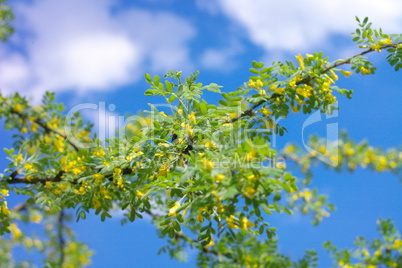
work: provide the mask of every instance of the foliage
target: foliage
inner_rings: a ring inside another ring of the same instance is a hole
[[[0,0],[0,40],[5,41],[7,40],[8,36],[12,34],[14,30],[10,23],[15,18],[11,9],[7,4],[7,0]]]
[[[17,93],[11,96],[0,96],[0,116],[5,118],[4,128],[17,131],[13,148],[6,150],[10,163],[0,178],[0,233],[6,236],[0,241],[0,264],[7,266],[17,265],[10,256],[11,248],[20,245],[44,253],[45,263],[50,267],[80,267],[88,264],[91,253],[84,244],[77,242],[65,223],[65,209],[74,209],[76,221],[84,220],[92,210],[103,221],[111,217],[111,211],[117,209],[124,211],[123,223],[140,219],[145,215],[150,215],[161,236],[168,238],[168,244],[160,250],[180,260],[185,259],[185,252],[189,247],[198,249],[198,263],[200,267],[316,267],[317,259],[314,251],[307,251],[303,259],[295,261],[277,251],[276,229],[269,224],[269,214],[286,213],[291,215],[296,211],[311,215],[314,224],[318,224],[335,209],[317,189],[311,189],[312,168],[318,154],[322,154],[326,166],[338,170],[369,166],[378,171],[400,172],[402,156],[395,148],[385,152],[370,146],[365,142],[356,144],[345,135],[328,147],[325,140],[315,137],[310,138],[310,145],[316,153],[306,155],[296,144],[289,144],[281,152],[270,147],[273,134],[282,136],[288,131],[277,122],[301,111],[306,115],[318,111],[331,115],[337,108],[337,96],[352,97],[353,90],[337,88],[338,74],[348,77],[354,73],[339,67],[349,64],[355,73],[373,74],[376,68],[363,55],[376,51],[388,51],[387,59],[397,69],[401,67],[402,35],[388,35],[373,29],[366,18],[353,35],[364,51],[352,57],[332,62],[321,53],[297,55],[296,62],[275,62],[270,66],[253,61],[249,82],[232,92],[222,92],[221,87],[213,83],[207,85],[197,82],[197,72],[184,79],[181,72],[170,71],[164,77],[144,75],[151,87],[144,94],[162,96],[168,104],[160,109],[153,105],[140,116],[131,116],[124,122],[126,127],[118,132],[118,137],[106,140],[107,147],[94,133],[91,137],[91,124],[85,123],[78,111],[66,113],[63,105],[55,103],[53,93],[46,93],[40,105],[34,106]],[[396,267],[400,264],[402,246],[399,236],[390,221],[379,221],[379,227],[385,240],[375,240],[371,247],[363,238],[358,241],[358,263],[352,264],[350,250],[339,251],[328,242],[326,246],[335,258],[337,267],[375,267],[380,264]],[[41,222],[45,227],[49,241],[38,243],[36,234],[26,235],[20,229],[23,222]],[[10,191],[27,197],[27,202],[10,210],[6,200]],[[206,89],[222,97],[218,104],[209,103],[201,96]],[[299,169],[304,177],[297,177],[292,166]],[[369,249],[381,253],[371,255]]]

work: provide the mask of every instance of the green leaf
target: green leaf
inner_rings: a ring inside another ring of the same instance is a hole
[[[257,70],[253,68],[250,68],[249,71],[254,74],[258,74],[261,73]]]
[[[281,212],[281,210],[277,202],[274,202],[274,206],[275,210],[279,213]]]
[[[149,96],[154,95],[154,91],[155,90],[149,89],[145,91],[144,95]]]
[[[367,17],[365,17],[363,21],[363,25],[365,25],[368,21],[369,18]]]
[[[166,89],[167,92],[172,93],[173,91],[173,84],[171,82],[167,81],[165,81]]]
[[[168,103],[171,103],[177,99],[177,96],[175,94],[171,95],[168,99]]]
[[[227,93],[223,92],[222,95],[226,100],[231,101],[231,99],[229,95]]]
[[[154,85],[157,86],[159,85],[160,81],[160,77],[157,75],[155,75],[153,81]]]
[[[152,79],[151,75],[147,73],[144,75],[147,82],[150,83],[151,83]]]
[[[264,63],[255,61],[253,61],[252,64],[253,67],[257,69],[263,68],[264,67]]]
[[[176,232],[180,232],[181,231],[181,227],[179,223],[177,221],[173,221],[173,227]]]
[[[264,232],[265,226],[263,225],[261,225],[259,229],[259,233],[260,235]]]
[[[201,104],[200,102],[200,106],[199,109],[200,107],[200,112],[205,115],[206,113],[207,115],[208,110],[207,103],[206,105],[203,101]]]
[[[223,100],[219,100],[219,103],[224,106],[229,106],[228,102],[227,102]]]
[[[206,90],[217,93],[221,93],[220,87],[221,88],[223,87],[221,86],[220,86],[215,83],[212,83],[202,88],[208,89]]]

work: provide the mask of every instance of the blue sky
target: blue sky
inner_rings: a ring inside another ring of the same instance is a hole
[[[382,27],[386,33],[402,33],[402,2],[398,0],[341,0],[335,1],[211,0],[184,1],[172,0],[85,0],[39,0],[21,1],[9,0],[16,13],[15,28],[16,32],[7,43],[0,44],[0,90],[4,95],[17,91],[31,97],[35,103],[45,91],[57,92],[57,100],[66,103],[67,110],[81,103],[100,103],[113,104],[117,107],[109,116],[132,114],[148,108],[147,103],[159,103],[159,99],[142,96],[147,87],[143,77],[144,73],[163,75],[169,69],[181,70],[187,74],[196,70],[202,71],[198,79],[205,84],[213,82],[224,86],[222,90],[231,91],[247,81],[252,60],[265,61],[294,60],[294,55],[323,51],[334,60],[359,53],[349,34],[356,28],[355,15],[362,17],[369,16],[375,27]],[[377,237],[375,219],[391,217],[402,231],[402,204],[401,185],[397,177],[390,174],[379,174],[360,169],[353,173],[338,173],[318,167],[315,171],[315,185],[330,196],[330,200],[337,205],[337,211],[317,227],[312,227],[308,217],[282,215],[272,218],[272,225],[277,226],[281,250],[296,258],[302,256],[304,249],[317,249],[322,257],[321,267],[329,267],[331,262],[322,250],[322,243],[328,239],[341,247],[350,247],[357,235]],[[367,138],[371,145],[385,148],[401,146],[402,120],[400,114],[402,75],[387,65],[384,54],[371,56],[378,69],[375,76],[356,75],[339,81],[340,86],[355,90],[352,101],[339,97],[340,112],[334,120],[341,129],[348,129],[351,138],[358,142]],[[164,243],[157,238],[154,227],[146,220],[121,227],[118,218],[102,224],[96,216],[86,220],[73,225],[79,238],[86,242],[97,252],[93,259],[93,267],[102,267],[135,265],[135,267],[195,267],[195,261],[191,254],[189,263],[179,264],[165,255],[157,256],[156,252]],[[297,114],[282,122],[290,132],[276,144],[279,150],[287,141],[302,142],[301,129],[306,116]],[[95,130],[107,126],[95,113],[85,112],[86,119],[95,122]],[[11,134],[1,130],[0,147],[11,147]],[[325,123],[318,123],[306,132],[325,134]],[[209,101],[216,101],[216,97],[208,94]],[[0,161],[0,167],[4,168],[6,162]]]

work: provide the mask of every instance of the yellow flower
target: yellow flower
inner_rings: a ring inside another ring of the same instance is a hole
[[[376,51],[381,52],[381,44],[374,44],[370,46],[370,48]]]
[[[47,124],[48,127],[51,128],[58,128],[58,127],[60,123],[60,119],[58,118],[52,118]]]
[[[365,68],[366,67],[361,67],[360,69],[363,75],[371,74],[372,72],[372,71]]]
[[[291,105],[291,108],[293,113],[297,113],[300,112],[300,108],[297,106]]]
[[[172,216],[177,214],[177,210],[181,207],[181,204],[179,202],[175,202],[174,206],[171,208],[170,209],[168,215],[168,216]]]
[[[236,223],[236,219],[237,220],[235,216],[234,215],[230,215],[230,217],[226,219],[227,224],[230,229],[237,229],[239,228]]]
[[[1,189],[3,190],[0,190],[0,194],[4,196],[9,196],[9,191],[5,189]]]
[[[0,214],[4,215],[8,215],[12,212],[8,209],[7,203],[8,202],[4,201],[0,203],[1,207],[0,205]]]
[[[22,154],[18,154],[16,158],[15,157],[15,162],[18,164],[22,162],[24,160]]]
[[[36,132],[37,132],[38,125],[34,123],[32,123],[30,127],[30,130],[35,133]]]
[[[100,149],[95,150],[92,154],[97,157],[102,158],[105,156],[105,152],[104,152],[103,148],[98,148]]]
[[[196,219],[198,222],[203,223],[204,221],[204,216],[202,215],[202,211],[206,209],[201,209],[203,210],[199,210],[201,211],[197,214]]]
[[[293,81],[290,81],[288,85],[292,88],[296,87],[296,80],[291,80]]]
[[[109,192],[107,188],[102,187],[100,192],[104,197],[104,198],[108,199],[112,199],[112,198],[109,194]]]
[[[59,183],[58,186],[59,189],[64,191],[64,190],[68,189],[69,185],[68,183]]]
[[[282,162],[278,162],[276,165],[277,168],[281,169],[285,169],[286,167],[286,163]]]
[[[257,151],[255,150],[253,150],[249,152],[245,155],[244,160],[245,162],[249,162],[253,160],[255,158]]]
[[[343,74],[344,76],[348,78],[351,74],[354,74],[352,72],[343,70],[339,70],[339,72]]]
[[[225,210],[225,206],[223,204],[219,204],[216,209],[218,209],[216,210],[220,213],[223,213]]]
[[[240,224],[240,228],[243,229],[248,229],[254,226],[254,224],[245,217],[241,217],[239,222]]]
[[[253,199],[254,197],[254,193],[255,195],[256,191],[253,187],[249,186],[248,185],[245,189],[245,194],[248,198]]]
[[[370,256],[370,255],[367,249],[363,249],[362,254],[364,254],[362,255],[366,257]]]
[[[163,163],[165,164],[162,164],[158,172],[157,176],[160,177],[158,176],[166,177],[169,172],[170,174],[169,165],[167,163]]]
[[[256,87],[256,85],[254,81],[250,79],[248,85],[250,87]]]
[[[34,168],[33,169],[33,165],[28,163],[27,162],[24,166],[24,169],[26,169],[26,171],[34,172],[38,172],[38,170]]]
[[[402,240],[400,239],[396,239],[393,244],[393,248],[395,249],[399,249],[402,248]]]
[[[36,215],[32,215],[30,218],[30,221],[36,223],[40,223],[40,222],[42,218],[43,217],[39,214],[34,214]]]
[[[18,239],[22,237],[22,233],[21,231],[15,223],[12,223],[9,228],[10,228],[12,238],[14,239]]]
[[[211,241],[204,247],[212,247],[214,244],[214,242],[212,238]]]
[[[99,199],[97,197],[93,197],[92,200],[92,204],[94,209],[98,209],[101,205]]]
[[[263,114],[268,117],[273,113],[268,109],[265,107],[264,106],[261,110],[262,114]]]
[[[74,189],[74,193],[77,194],[81,195],[85,194],[86,190],[85,192],[85,188],[86,187],[82,186],[77,190],[78,189]]]
[[[299,69],[304,69],[305,67],[303,60],[303,56],[302,58],[301,54],[298,54],[296,57],[297,60],[300,66]]]
[[[104,177],[104,175],[99,173],[97,173],[92,176],[95,180],[102,180]]]
[[[334,81],[338,80],[338,76],[336,74],[333,70],[330,70],[330,73],[331,77]]]
[[[13,108],[14,111],[18,113],[22,113],[24,109],[24,106],[21,104],[16,104]]]
[[[214,179],[215,179],[215,182],[219,183],[223,181],[225,178],[225,176],[221,174],[217,174]]]
[[[179,115],[182,115],[184,111],[182,110],[184,109],[178,109],[177,112]]]
[[[205,167],[205,169],[210,170],[211,170],[215,167],[215,163],[214,162],[209,160],[205,158],[204,158],[201,160]]]
[[[186,133],[191,136],[192,136],[194,132],[192,126],[185,123],[182,123],[181,126],[185,131],[186,129]],[[179,144],[181,144],[180,140],[182,139],[179,139]]]
[[[123,178],[119,177],[121,178],[118,178],[117,183],[117,187],[120,188],[124,188],[124,182]]]
[[[310,92],[310,88],[305,86],[306,85],[301,85],[303,86],[298,86],[296,90],[297,93],[305,98],[309,98],[310,97],[312,93]]]
[[[115,176],[120,176],[122,174],[122,170],[119,168],[115,168],[113,174]]]
[[[209,142],[206,142],[204,146],[207,148],[216,148],[216,144],[212,141],[207,141]]]
[[[141,191],[137,190],[136,191],[135,193],[137,197],[142,198],[143,197],[145,193]]]
[[[63,141],[59,139],[55,139],[53,143],[55,147],[56,147],[59,152],[63,152],[64,150],[64,141]]]
[[[250,79],[248,85],[250,87],[252,87],[256,89],[259,88],[263,87],[263,82],[259,79],[258,79],[255,81],[254,81]]]
[[[392,37],[388,37],[390,38],[383,39],[379,41],[382,45],[392,45]]]
[[[252,181],[256,181],[257,180],[259,176],[257,176],[253,173],[247,176],[248,181],[249,180]]]
[[[192,112],[188,115],[188,118],[191,125],[195,125],[196,124],[196,120],[195,113],[194,111]]]
[[[304,192],[304,195],[303,193],[305,201],[308,202],[312,199],[312,195],[310,191],[306,189]]]

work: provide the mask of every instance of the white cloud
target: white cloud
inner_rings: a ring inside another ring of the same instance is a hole
[[[236,62],[233,58],[244,50],[242,46],[240,45],[238,41],[235,40],[229,43],[231,44],[228,47],[216,49],[217,48],[210,48],[205,51],[201,57],[201,65],[206,68],[214,70],[226,71],[230,71],[236,68]]]
[[[0,58],[7,60],[0,61],[0,90],[1,92],[5,91],[4,85],[7,85],[12,88],[22,87],[27,86],[26,81],[29,76],[29,69],[26,61],[21,55],[14,53],[7,55],[0,55]],[[21,81],[25,81],[25,83],[21,83]]]
[[[195,30],[186,21],[170,13],[149,11],[131,8],[119,11],[113,10],[113,0],[88,0],[84,1],[74,0],[37,0],[29,4],[25,3],[15,6],[15,12],[17,16],[15,36],[11,39],[8,46],[0,48],[0,88],[3,93],[18,91],[24,93],[39,95],[46,90],[55,91],[76,90],[81,93],[93,90],[111,90],[118,86],[134,82],[141,77],[144,72],[166,70],[171,68],[191,66],[191,62],[188,54],[187,42],[194,36]]]
[[[256,0],[252,1],[242,0],[218,0],[224,13],[245,28],[251,40],[256,44],[261,46],[267,50],[275,50],[298,51],[325,45],[329,40],[330,35],[335,34],[349,35],[357,25],[355,18],[356,15],[362,18],[368,16],[375,24],[374,26],[381,27],[391,32],[396,31],[400,31],[402,24],[402,2],[399,0],[386,0],[382,1],[370,0],[307,0],[303,1],[295,0],[278,1],[274,0]]]
[[[203,10],[212,15],[217,15],[219,12],[219,6],[216,0],[196,0],[196,5],[199,9]]]
[[[138,43],[144,54],[145,59],[150,60],[154,70],[165,71],[172,68],[179,68],[181,69],[190,67],[191,63],[189,60],[189,49],[187,41],[195,35],[195,29],[184,20],[169,13],[165,12],[150,12],[142,10],[131,10],[119,16],[119,24],[126,28],[131,38],[143,41]]]

